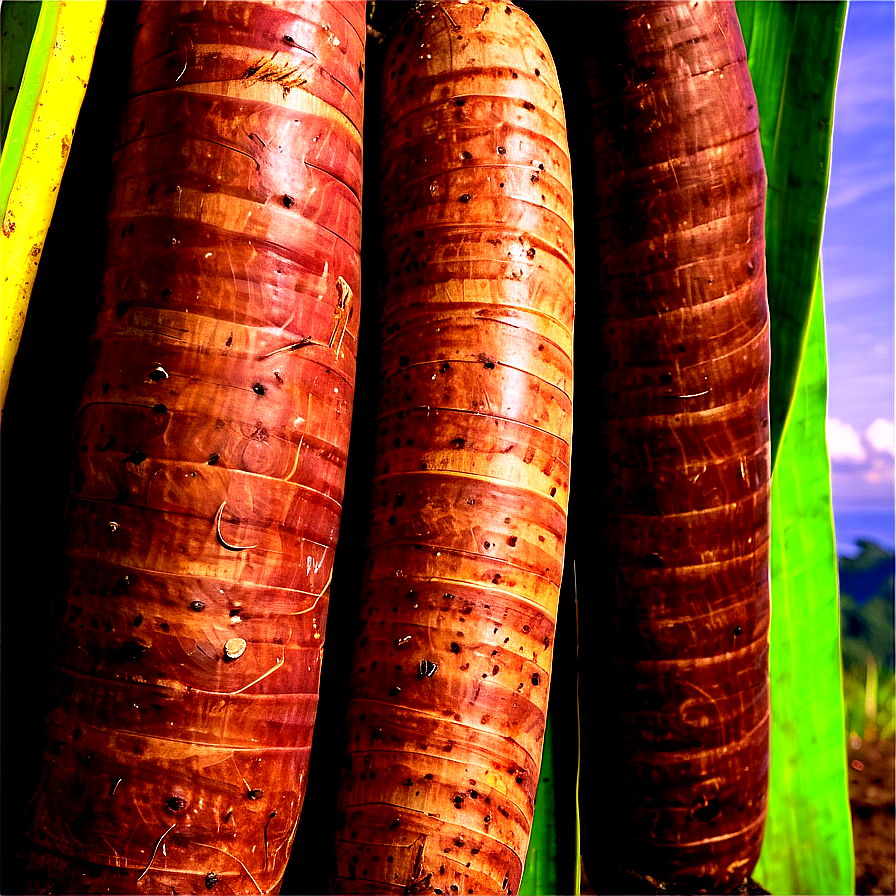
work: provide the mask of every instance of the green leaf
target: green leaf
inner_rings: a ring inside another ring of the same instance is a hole
[[[772,609],[770,642],[772,736],[768,818],[762,854],[753,876],[773,893],[806,894],[841,894],[854,892],[854,862],[848,787],[840,649],[837,571],[831,502],[830,469],[825,438],[826,384],[827,370],[821,268],[818,264],[806,346],[799,373],[790,417],[772,480]]]
[[[550,896],[554,894],[579,894],[581,887],[581,865],[578,792],[580,753],[580,732],[578,690],[578,603],[575,561],[570,560],[564,572],[554,649],[551,692],[547,718],[540,776],[536,795],[533,824],[519,896]]]
[[[768,177],[766,220],[768,293],[771,316],[772,363],[770,405],[773,456],[771,575],[772,610],[770,653],[772,732],[768,819],[763,849],[754,877],[774,893],[853,893],[854,865],[848,796],[835,545],[831,507],[830,468],[825,438],[827,367],[819,254],[828,181],[834,97],[846,10],[846,3],[737,3],[760,115],[760,135]]]
[[[767,172],[766,245],[772,357],[770,415],[773,466],[776,460],[795,389],[805,339],[821,242],[829,169],[834,97],[846,10],[846,2],[741,2],[736,3],[760,115],[760,135]]]
[[[520,885],[519,896],[546,896],[560,892],[557,875],[557,844],[552,725],[549,715],[545,736],[540,778],[537,790],[533,824],[523,877]]]
[[[6,0],[0,7],[0,24],[2,32],[2,53],[0,53],[0,67],[2,71],[2,142],[5,143],[13,108],[17,99],[33,35],[42,4],[28,0]]]

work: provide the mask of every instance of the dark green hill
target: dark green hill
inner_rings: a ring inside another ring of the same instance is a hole
[[[859,541],[860,553],[854,558],[841,557],[839,561],[841,606],[841,634],[844,663],[847,668],[857,663],[864,666],[866,653],[869,649],[879,665],[894,669],[894,558],[894,554],[869,541]]]
[[[841,594],[847,594],[860,604],[880,594],[893,596],[894,582],[894,554],[873,542],[866,540],[858,540],[860,551],[856,557],[840,557],[839,562],[840,586]]]

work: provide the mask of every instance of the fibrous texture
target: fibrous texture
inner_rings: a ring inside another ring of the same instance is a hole
[[[733,4],[722,2],[598,3],[588,75],[596,190],[597,287],[600,304],[601,437],[605,454],[591,508],[604,553],[592,566],[578,568],[581,632],[597,633],[604,645],[599,658],[588,658],[582,669],[582,715],[601,717],[606,732],[599,747],[583,755],[582,805],[607,807],[612,823],[587,829],[583,847],[588,871],[596,878],[609,866],[688,892],[733,889],[748,876],[758,856],[765,815],[769,749],[768,639],[769,456],[768,401],[769,346],[763,236],[765,184],[756,106]]]
[[[329,586],[340,516],[352,404],[358,325],[364,3],[182,3],[145,3],[139,14],[128,103],[123,115],[109,210],[105,269],[89,364],[74,430],[74,470],[68,506],[67,579],[59,604],[55,673],[44,772],[36,802],[28,876],[33,889],[61,892],[168,893],[266,893],[278,890],[301,811],[316,704]]]
[[[381,302],[381,394],[366,566],[348,709],[347,745],[339,801],[333,889],[341,893],[516,893],[529,838],[541,754],[565,536],[569,478],[574,287],[571,181],[563,105],[551,55],[529,17],[508,3],[448,2],[418,6],[399,27],[385,59],[382,91],[381,208],[384,263]]]

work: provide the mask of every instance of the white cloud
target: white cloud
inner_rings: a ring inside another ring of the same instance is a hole
[[[868,426],[865,432],[865,438],[870,445],[875,451],[888,454],[894,456],[894,421],[881,418],[877,418]]]
[[[855,427],[836,418],[829,418],[827,422],[828,447],[831,460],[832,484],[835,501],[840,500],[858,502],[868,506],[892,505],[894,481],[894,420],[878,416],[861,434]]]
[[[850,425],[835,418],[828,418],[826,424],[826,432],[829,452],[832,462],[844,461],[856,463],[862,463],[866,460],[867,454],[857,431]]]

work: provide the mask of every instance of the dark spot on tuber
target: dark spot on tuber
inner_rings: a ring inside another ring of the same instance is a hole
[[[714,798],[708,800],[704,797],[698,805],[691,812],[692,817],[702,822],[710,822],[720,814],[721,809],[721,805],[718,799]]]
[[[136,662],[149,649],[148,646],[133,640],[125,641],[119,648],[109,650],[109,659],[114,662]]]

